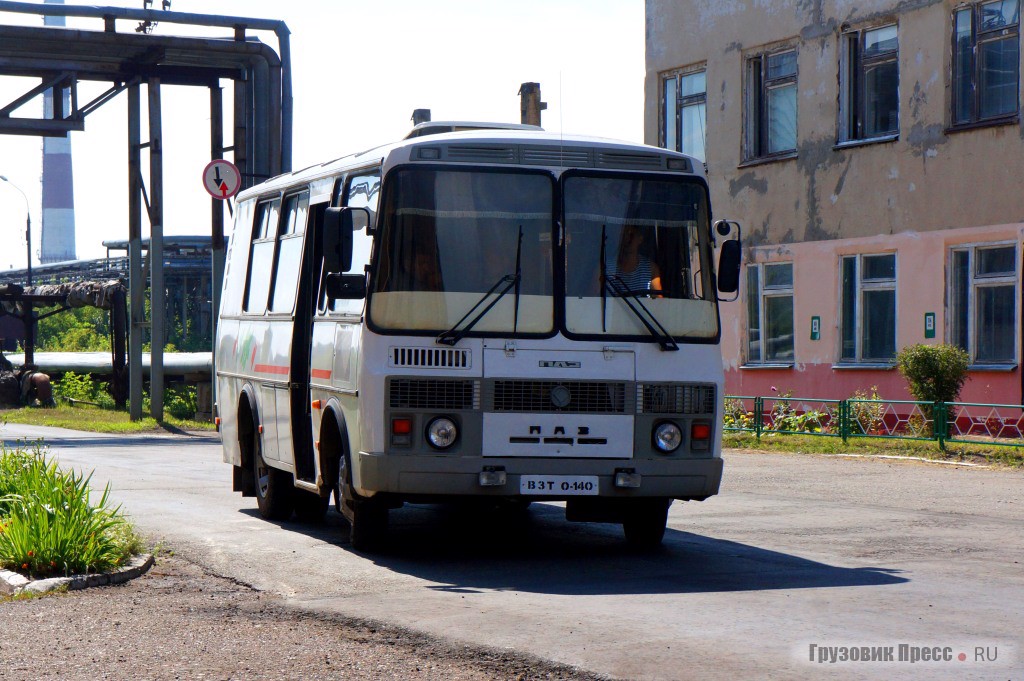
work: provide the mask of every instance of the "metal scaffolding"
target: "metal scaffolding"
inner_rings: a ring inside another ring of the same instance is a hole
[[[291,169],[292,107],[289,32],[284,22],[262,19],[108,7],[85,7],[0,1],[0,13],[90,18],[102,21],[103,31],[0,25],[0,75],[38,78],[40,84],[0,108],[0,134],[59,136],[85,129],[86,116],[127,90],[128,107],[129,223],[129,408],[132,419],[142,418],[142,331],[149,325],[153,349],[150,376],[151,416],[163,419],[163,341],[166,331],[163,273],[163,192],[161,88],[164,84],[204,87],[210,91],[210,156],[215,160],[230,152],[243,177],[243,188]],[[151,22],[232,29],[230,40],[118,32],[118,21]],[[211,199],[211,224],[214,309],[218,306],[225,252],[223,201]],[[232,146],[225,146],[221,80],[233,81],[234,121]],[[49,117],[17,117],[12,114],[49,90],[55,103]],[[109,89],[87,103],[79,100],[78,83],[84,81],[111,83]],[[149,277],[143,276],[142,220],[144,213],[149,221]],[[277,37],[279,53],[247,34],[248,30],[273,32]],[[147,136],[143,141],[141,87],[145,86],[148,100]],[[146,321],[144,299],[147,278],[151,280],[151,319]],[[148,150],[148,189],[141,155]],[[70,108],[59,105],[67,91]]]

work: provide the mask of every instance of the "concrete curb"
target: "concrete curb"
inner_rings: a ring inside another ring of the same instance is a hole
[[[132,557],[127,565],[113,572],[97,574],[76,575],[37,580],[31,580],[16,572],[0,570],[0,594],[13,595],[24,593],[42,594],[64,588],[71,590],[122,583],[138,577],[146,573],[154,563],[153,554],[141,554]]]

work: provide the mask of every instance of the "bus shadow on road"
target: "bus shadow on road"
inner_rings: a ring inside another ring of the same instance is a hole
[[[561,508],[536,504],[526,513],[465,513],[457,508],[413,507],[394,513],[388,540],[380,552],[364,555],[383,568],[437,583],[433,590],[468,593],[502,590],[564,595],[695,593],[893,585],[910,581],[896,570],[879,567],[840,567],[760,547],[668,528],[662,548],[646,552],[633,551],[624,541],[619,525],[566,523]]]

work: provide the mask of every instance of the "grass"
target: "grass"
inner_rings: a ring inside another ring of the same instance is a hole
[[[0,421],[31,425],[58,427],[83,431],[126,434],[164,430],[189,430],[212,431],[216,428],[212,423],[178,418],[166,413],[163,421],[159,422],[148,416],[138,421],[131,421],[126,411],[91,406],[69,405],[63,403],[54,408],[25,407],[14,409],[0,409]]]
[[[92,476],[60,469],[55,462],[48,460],[42,446],[13,448],[0,447],[0,566],[36,578],[107,571],[124,565],[132,555],[142,550],[144,542],[118,508],[110,505],[108,485],[97,498],[90,486]]]
[[[763,434],[759,441],[752,433],[727,432],[723,436],[723,447],[729,448],[786,453],[837,454],[869,454],[895,456],[918,457],[936,460],[978,463],[994,463],[1014,467],[1024,467],[1024,448],[1019,447],[979,444],[946,443],[944,451],[935,441],[925,440],[858,438],[849,438],[846,444],[841,438],[803,435],[775,434]]]

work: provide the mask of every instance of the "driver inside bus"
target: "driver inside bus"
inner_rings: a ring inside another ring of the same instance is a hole
[[[632,293],[651,292],[651,295],[660,295],[662,290],[661,271],[653,257],[653,250],[645,236],[645,230],[637,224],[627,224],[622,229],[617,252],[606,253],[605,266],[605,274],[612,282],[612,292],[622,288]]]

